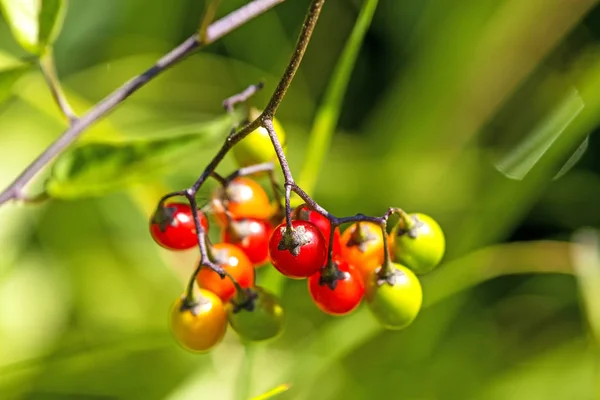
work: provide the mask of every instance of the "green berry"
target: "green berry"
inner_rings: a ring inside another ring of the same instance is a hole
[[[387,329],[398,330],[402,329],[410,325],[416,318],[421,308],[423,296],[422,289],[420,282],[416,275],[409,269],[399,264],[392,263],[391,267],[391,272],[388,277],[382,278],[378,276],[379,269],[370,275],[365,282],[365,297],[369,308],[378,321]]]
[[[230,325],[241,337],[250,341],[261,341],[273,338],[277,336],[282,332],[285,318],[284,311],[277,297],[271,293],[260,287],[256,287],[247,291],[247,296],[243,303],[236,302],[237,299],[232,300],[227,306],[227,313]]]
[[[434,219],[427,215],[419,213],[405,215],[401,218],[398,224],[393,230],[391,235],[393,242],[394,261],[406,266],[417,274],[424,274],[429,272],[438,266],[443,257],[445,250],[445,239],[444,234],[440,226]]]

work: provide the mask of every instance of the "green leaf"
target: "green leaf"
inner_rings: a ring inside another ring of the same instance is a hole
[[[584,103],[577,90],[572,89],[558,106],[553,109],[546,118],[541,120],[531,133],[525,137],[509,152],[496,164],[497,169],[510,178],[518,180],[522,180],[534,167],[542,158],[560,136],[575,119],[585,107]],[[585,141],[569,159],[563,168],[559,171],[559,175],[563,174],[575,164],[581,157],[587,146]]]
[[[90,142],[73,148],[62,154],[53,165],[50,176],[46,182],[46,192],[53,198],[72,199],[83,197],[99,196],[151,178],[155,174],[175,165],[187,157],[191,157],[200,149],[213,139],[224,137],[232,123],[229,115],[208,125],[204,125],[195,133],[185,134],[173,137],[159,138],[144,140],[134,140],[123,142]]]
[[[47,46],[52,44],[60,32],[64,18],[66,6],[66,0],[0,0],[0,9],[11,30],[12,34],[20,45],[28,52],[38,55],[42,53]]]

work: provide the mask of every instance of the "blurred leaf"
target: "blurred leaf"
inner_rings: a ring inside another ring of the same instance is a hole
[[[154,174],[176,165],[178,161],[193,156],[200,148],[214,139],[223,137],[232,125],[231,117],[227,116],[211,123],[187,128],[196,132],[172,137],[142,140],[134,140],[123,142],[90,142],[73,148],[62,154],[53,165],[50,176],[46,183],[46,190],[49,195],[55,198],[69,199],[92,196],[98,196],[150,178]]]
[[[452,255],[464,254],[474,249],[506,238],[539,199],[540,195],[568,158],[600,123],[600,51],[593,47],[584,51],[571,68],[570,79],[574,83],[585,106],[571,122],[565,125],[564,132],[558,135],[537,161],[522,181],[510,180],[501,174],[490,175],[486,181],[486,190],[480,191],[477,195],[478,212],[470,213],[463,219],[454,235],[456,242],[449,250]],[[571,96],[571,106],[576,106],[577,100]],[[498,218],[497,210],[502,210],[502,218]],[[544,97],[535,99],[542,102]],[[568,101],[561,104],[568,106]],[[510,201],[510,207],[505,206]]]
[[[0,66],[0,103],[4,102],[10,97],[13,86],[19,78],[31,69],[31,65],[27,64],[22,64],[4,68]]]
[[[569,158],[555,176],[554,179],[557,179],[561,177],[573,168],[585,153],[588,149],[589,145],[589,136],[584,139],[584,140],[581,144]]]
[[[491,279],[501,276],[519,274],[553,273],[572,274],[573,270],[571,255],[577,245],[568,242],[552,241],[530,241],[528,242],[514,242],[487,247],[446,263],[422,279],[424,295],[424,307],[430,306],[454,294]]]
[[[513,179],[522,180],[533,168],[558,138],[580,113],[585,106],[584,103],[577,90],[572,89],[565,99],[544,119],[540,121],[531,133],[527,136],[511,151],[502,158],[495,166],[508,177]],[[574,154],[568,161],[566,165],[567,169],[576,163],[586,149],[580,146]],[[561,171],[565,172],[565,166]]]
[[[369,27],[378,4],[378,0],[365,0],[351,34],[346,43],[342,54],[336,66],[326,91],[324,99],[317,111],[310,135],[306,154],[299,180],[299,184],[307,193],[312,194],[322,165],[330,146],[331,141],[340,113],[347,87],[365,35]]]
[[[0,0],[0,8],[17,42],[26,50],[31,53],[38,55],[42,53],[47,45],[51,45],[58,35],[61,29],[64,18],[66,6],[66,0]]]

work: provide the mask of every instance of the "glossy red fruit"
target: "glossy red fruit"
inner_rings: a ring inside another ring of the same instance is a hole
[[[228,272],[239,284],[243,288],[248,288],[254,286],[255,272],[251,262],[242,250],[232,244],[226,243],[213,244],[212,252],[217,264]],[[235,287],[232,281],[227,277],[222,279],[219,274],[208,268],[202,268],[197,276],[197,283],[200,288],[206,289],[216,294],[225,303],[231,299],[235,294]]]
[[[293,219],[308,221],[312,223],[318,227],[326,241],[329,244],[331,229],[331,222],[326,217],[311,209],[306,204],[302,204],[295,209],[293,213]],[[341,254],[340,230],[337,226],[334,232],[333,249],[335,254]]]
[[[150,233],[156,243],[165,248],[173,250],[182,250],[189,249],[197,245],[197,239],[196,230],[191,208],[188,204],[171,202],[166,204],[155,212],[150,221]],[[208,220],[202,212],[198,210],[198,215],[205,232],[209,230]]]
[[[244,218],[240,219],[234,219],[230,225],[223,230],[222,238],[224,242],[233,244],[240,248],[246,255],[254,266],[259,266],[267,262],[269,257],[269,240],[273,230],[272,225],[267,221],[254,218]]]
[[[359,306],[364,294],[364,286],[361,274],[354,267],[343,260],[336,260],[335,262],[339,271],[335,284],[327,283],[328,279],[324,279],[326,275],[326,270],[322,270],[308,278],[308,286],[310,295],[317,306],[324,312],[333,315],[344,315],[350,313]]]
[[[291,278],[298,279],[309,277],[315,273],[322,267],[326,260],[327,250],[326,242],[320,230],[312,223],[305,221],[296,220],[292,222],[292,230],[291,234],[283,235],[286,231],[286,224],[284,223],[275,228],[269,242],[269,254],[272,262],[276,269],[284,275]]]

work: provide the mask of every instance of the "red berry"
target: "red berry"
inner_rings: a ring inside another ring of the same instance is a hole
[[[218,243],[213,246],[212,252],[217,264],[229,273],[239,284],[243,288],[248,288],[254,286],[255,274],[254,269],[250,261],[241,249],[229,243]],[[232,281],[227,277],[221,278],[219,274],[208,268],[202,268],[197,276],[197,281],[200,288],[206,289],[216,294],[225,303],[231,299],[235,294],[235,287]]]
[[[347,314],[357,308],[361,301],[364,293],[364,285],[360,272],[347,262],[342,260],[334,260],[340,273],[334,283],[328,283],[324,276],[325,270],[323,269],[307,279],[310,294],[314,302],[323,312],[334,315],[342,315]]]
[[[273,231],[273,227],[268,221],[252,218],[234,219],[229,226],[223,230],[223,241],[237,246],[244,252],[254,266],[261,265],[268,261],[269,255],[269,239]]]
[[[331,222],[326,217],[311,209],[306,204],[302,204],[295,209],[293,215],[293,219],[308,221],[312,223],[319,228],[325,239],[327,244],[329,244],[331,229]],[[341,254],[340,230],[337,226],[334,232],[333,250],[335,254]]]
[[[156,243],[167,249],[176,250],[182,250],[189,249],[197,245],[197,239],[196,230],[191,208],[188,204],[182,203],[166,203],[163,207],[158,209],[151,218],[150,228],[151,235]],[[201,224],[206,232],[208,231],[208,220],[202,212],[198,211]]]
[[[292,222],[292,232],[284,237],[284,233],[287,232],[285,223],[280,224],[274,231],[270,239],[269,246],[269,254],[272,262],[276,269],[284,275],[288,277],[297,279],[309,277],[318,271],[325,262],[327,253],[326,241],[318,228],[310,222],[296,220]]]

